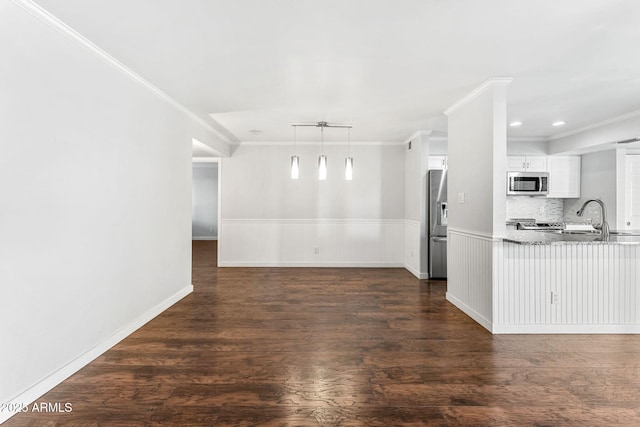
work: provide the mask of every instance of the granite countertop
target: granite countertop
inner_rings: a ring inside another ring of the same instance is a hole
[[[564,234],[555,232],[545,231],[515,230],[517,231],[507,231],[504,240],[505,242],[528,245],[556,245],[579,244],[610,244],[633,245],[640,245],[640,234],[611,234],[609,238],[605,240],[598,234],[593,233],[587,234]]]

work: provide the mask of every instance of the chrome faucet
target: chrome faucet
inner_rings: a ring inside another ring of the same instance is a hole
[[[604,204],[601,200],[597,199],[588,199],[577,212],[577,216],[583,216],[584,210],[587,205],[592,202],[599,204],[601,211],[601,224],[595,226],[596,229],[600,229],[604,239],[608,238],[610,234],[609,230],[609,226],[606,220],[606,209]]]

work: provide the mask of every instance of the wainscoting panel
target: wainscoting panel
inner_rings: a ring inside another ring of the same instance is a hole
[[[279,219],[275,220],[253,219],[222,219],[219,246],[219,263],[220,267],[241,266],[314,266],[367,267],[404,267],[404,256],[405,224],[404,220],[297,220]]]
[[[498,269],[495,292],[496,301],[494,313],[494,332],[516,333],[521,332],[640,332],[640,246],[618,245],[520,245],[509,243],[501,243],[501,256],[497,257]]]
[[[494,240],[488,236],[456,229],[449,227],[448,246],[448,268],[447,299],[491,332],[492,318],[493,254]]]

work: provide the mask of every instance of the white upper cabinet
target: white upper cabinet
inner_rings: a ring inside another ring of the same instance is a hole
[[[447,169],[447,156],[439,155],[437,156],[429,156],[428,159],[428,169],[431,170],[440,170]]]
[[[547,156],[508,156],[508,171],[531,172],[547,172]]]
[[[581,157],[577,156],[549,156],[547,159],[547,165],[549,176],[549,189],[548,198],[580,198]]]

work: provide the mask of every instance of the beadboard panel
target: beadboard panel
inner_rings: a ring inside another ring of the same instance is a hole
[[[501,242],[496,258],[498,266],[495,292],[494,333],[556,333],[640,332],[640,257],[640,247],[623,245],[520,245]],[[552,292],[559,297],[556,303],[552,303]]]
[[[409,220],[405,220],[404,225],[404,267],[418,278],[428,278],[426,277],[421,277],[420,266],[420,256],[421,252],[420,237],[420,223],[417,221]]]
[[[447,299],[487,329],[491,330],[492,318],[493,257],[494,241],[490,236],[449,228],[448,249],[448,268]]]
[[[221,224],[221,236],[219,242],[219,263],[220,267],[245,266],[290,266],[385,267],[404,267],[404,248],[405,224],[404,220],[362,220],[268,219],[222,219]]]

